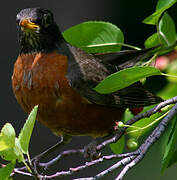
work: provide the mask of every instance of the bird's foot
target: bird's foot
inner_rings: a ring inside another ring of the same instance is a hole
[[[101,152],[98,152],[96,148],[97,147],[97,143],[95,140],[93,141],[86,146],[84,148],[84,158],[89,161],[92,160],[98,159],[101,155]]]

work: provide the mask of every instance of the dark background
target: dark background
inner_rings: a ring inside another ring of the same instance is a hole
[[[24,123],[26,116],[17,103],[12,92],[11,83],[11,77],[13,69],[13,65],[18,55],[17,33],[15,19],[17,14],[21,9],[31,7],[43,7],[51,9],[54,13],[57,24],[59,24],[62,31],[72,26],[85,21],[92,20],[99,20],[108,21],[118,26],[123,32],[125,36],[125,42],[136,46],[143,47],[143,43],[146,38],[156,30],[153,26],[142,24],[141,21],[155,10],[156,0],[133,0],[135,1],[127,0],[84,0],[49,0],[18,0],[14,1],[10,0],[5,1],[1,2],[0,21],[0,38],[1,42],[0,47],[1,56],[0,75],[0,80],[1,84],[0,91],[0,129],[6,122],[10,122],[15,127],[17,134]],[[175,180],[177,176],[176,167],[171,168],[162,175],[160,171],[161,164],[160,163],[162,151],[160,148],[159,144],[163,143],[162,140],[156,144],[147,155],[143,161],[135,168],[129,172],[125,179],[125,180],[142,179],[147,180],[151,179],[155,180],[159,179],[164,180],[168,178],[171,180]],[[32,157],[41,152],[52,145],[57,142],[57,138],[49,130],[38,123],[36,123],[30,146],[30,153]],[[77,137],[65,148],[75,148],[82,147],[90,141],[90,138],[84,137]],[[58,164],[58,168],[71,166],[71,163],[74,163],[73,166],[84,160],[77,156],[72,160],[68,158]],[[168,11],[177,25],[177,6],[175,6]],[[98,166],[100,167],[90,169],[90,171],[84,171],[82,175],[86,175],[95,174],[96,172],[100,172],[103,166]],[[16,176],[14,180],[26,180],[32,178],[21,177],[23,176]],[[112,179],[118,174],[116,172],[108,177],[103,178],[105,179]],[[71,177],[67,177],[66,179],[71,179]],[[81,175],[74,177],[81,177]]]

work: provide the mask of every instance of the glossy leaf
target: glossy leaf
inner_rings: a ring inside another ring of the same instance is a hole
[[[94,89],[95,90],[100,93],[102,94],[106,94],[111,93],[126,87],[138,81],[143,78],[155,75],[160,75],[161,73],[159,70],[153,67],[132,67],[120,71],[113,74],[112,74],[99,83]]]
[[[159,31],[160,35],[163,39],[165,41],[161,41],[165,43],[162,43],[167,45],[165,46],[168,46],[172,45],[176,42],[177,38],[176,29],[175,30],[175,25],[172,19],[168,14],[169,13],[164,13],[164,14],[159,23]]]
[[[121,46],[116,44],[119,43],[123,43],[124,39],[122,31],[116,26],[112,24],[107,22],[97,21],[89,21],[77,25],[70,28],[66,30],[63,34],[63,35],[67,42],[68,42],[73,45],[81,48],[85,51],[93,53],[108,52],[116,52],[120,50]]]
[[[14,129],[11,124],[7,123],[2,129],[0,139],[0,146],[1,148],[0,155],[4,160],[11,161],[18,159],[19,159],[19,163],[20,161],[21,163],[22,159],[24,160],[24,158],[21,157],[23,157],[22,150],[18,150],[18,152],[17,151],[17,138],[15,137],[15,133]],[[19,151],[21,151],[21,155],[19,152]]]
[[[157,25],[158,23],[158,21],[163,12],[169,8],[174,4],[177,2],[177,0],[159,0],[157,5],[156,10],[154,13],[143,20],[143,23],[148,24]]]
[[[130,137],[134,138],[138,138],[138,137],[143,135],[154,128],[155,124],[156,126],[158,122],[153,125],[149,126],[150,127],[147,127],[147,126],[151,123],[153,122],[158,118],[164,114],[160,112],[158,112],[154,114],[147,118],[144,118],[140,120],[133,124],[133,126],[135,127],[130,127],[127,129],[127,133]],[[133,116],[131,112],[127,110],[124,117],[125,121],[126,122],[132,118],[133,118]],[[153,108],[156,105],[152,105],[150,106],[144,107],[143,111],[140,114],[145,112]],[[145,129],[139,129],[138,128],[139,128],[143,128]],[[144,127],[146,127],[148,128],[144,128]],[[135,126],[136,127],[137,127],[136,129]]]
[[[21,162],[25,160],[23,154],[23,150],[22,149],[18,138],[15,139],[15,144],[14,151],[16,155],[16,157],[18,160],[18,162]]]
[[[3,127],[0,134],[0,151],[6,150],[6,149],[14,147],[15,143],[15,138],[16,134],[15,136],[15,131],[13,127],[10,123],[6,123]]]
[[[153,34],[149,37],[147,39],[144,44],[146,48],[154,47],[160,44],[161,43],[159,37],[158,33],[155,33]]]
[[[110,144],[110,147],[113,153],[117,154],[121,154],[123,151],[125,144],[125,137],[123,136],[115,143]]]
[[[162,166],[162,171],[163,171],[169,166],[170,162],[173,157],[173,153],[174,153],[176,149],[177,135],[177,119],[176,116],[173,120],[173,122],[171,126],[171,132],[170,132],[168,140],[166,145],[165,152],[163,157]]]
[[[9,147],[9,148],[2,151],[0,151],[0,155],[4,160],[11,161],[18,159],[18,162],[20,162],[24,161],[24,157],[22,151],[22,149],[19,143],[19,141],[16,137],[15,142],[15,146],[13,147]]]
[[[5,166],[6,167],[0,168],[0,180],[8,180],[10,175],[12,172],[15,166],[15,161],[14,161],[10,163]]]
[[[143,20],[143,23],[148,24],[156,25],[157,24],[160,17],[165,9],[161,9],[155,12],[154,13]]]
[[[17,158],[17,156],[14,150],[14,148],[9,148],[5,150],[0,152],[0,157],[1,155],[2,159],[9,161],[16,160]]]
[[[23,153],[27,154],[28,153],[28,149],[30,140],[34,125],[36,118],[38,107],[39,106],[35,106],[29,115],[26,122],[23,127],[18,138],[20,143],[20,145],[23,151]]]
[[[164,8],[169,8],[170,7],[177,2],[177,0],[158,0],[158,2],[156,6],[156,10],[158,10]]]

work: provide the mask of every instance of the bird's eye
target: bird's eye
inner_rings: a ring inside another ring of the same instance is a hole
[[[51,15],[49,14],[44,14],[43,21],[43,22],[45,26],[50,26],[48,25],[52,24],[53,19]]]

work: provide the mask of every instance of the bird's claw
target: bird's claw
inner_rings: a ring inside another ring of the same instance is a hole
[[[89,160],[94,160],[99,158],[101,156],[101,152],[98,152],[96,148],[97,144],[96,141],[92,141],[92,142],[88,144],[88,145],[84,147],[84,157],[85,159],[91,161]]]

